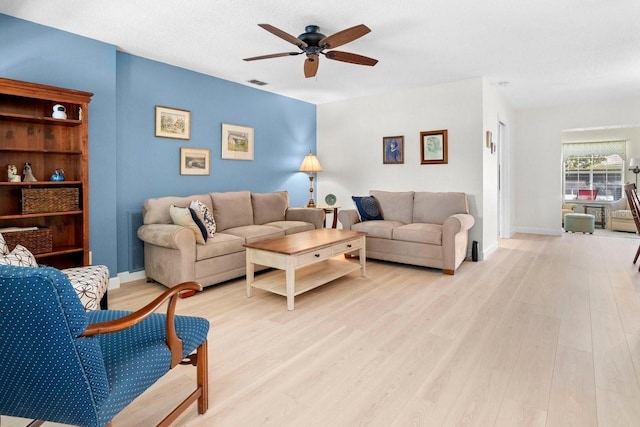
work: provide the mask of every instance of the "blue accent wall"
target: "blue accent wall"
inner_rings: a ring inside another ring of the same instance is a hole
[[[297,171],[305,154],[316,149],[316,109],[314,105],[125,53],[117,52],[117,99],[118,229],[118,242],[125,240],[129,234],[128,225],[130,213],[139,212],[145,198],[171,195],[182,196],[219,191],[250,190],[256,192],[288,190],[291,205],[303,206],[308,201],[308,177]],[[227,123],[253,127],[255,147],[253,161],[221,160],[221,123]],[[171,107],[190,111],[191,119],[190,140],[155,137],[155,105]],[[210,150],[211,172],[209,176],[181,176],[179,160],[180,147],[203,148]],[[123,251],[118,253],[118,265],[122,268],[128,265],[128,254]]]
[[[316,109],[315,105],[117,51],[115,46],[0,14],[0,36],[3,42],[0,46],[0,76],[91,92],[95,94],[89,107],[91,248],[94,264],[107,264],[112,276],[141,264],[142,253],[133,237],[144,198],[172,195],[186,195],[216,191],[250,190],[257,192],[288,190],[291,206],[302,206],[308,201],[308,177],[297,170],[305,154],[316,148]],[[237,124],[254,127],[255,149],[253,161],[221,160],[221,123]],[[191,140],[182,140],[154,137],[155,105],[184,109],[191,111]],[[179,171],[180,146],[211,149],[211,174],[207,176],[180,176]]]

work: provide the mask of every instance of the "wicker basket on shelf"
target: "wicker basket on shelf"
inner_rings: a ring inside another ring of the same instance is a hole
[[[47,228],[41,228],[33,230],[26,230],[3,232],[2,235],[10,251],[14,249],[16,245],[20,244],[26,248],[32,253],[35,254],[47,253],[52,251],[52,236],[51,231]]]
[[[79,188],[22,188],[22,213],[26,214],[56,212],[74,211],[79,210]]]

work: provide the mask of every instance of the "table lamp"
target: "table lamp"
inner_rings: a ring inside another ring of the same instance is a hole
[[[309,185],[310,199],[307,207],[316,207],[313,197],[313,173],[318,172],[322,172],[322,168],[317,157],[311,152],[305,156],[299,170],[301,172],[309,172]]]

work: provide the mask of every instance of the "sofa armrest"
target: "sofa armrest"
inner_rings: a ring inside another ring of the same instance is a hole
[[[195,236],[192,230],[179,225],[169,224],[147,224],[139,227],[137,231],[137,235],[143,242],[166,248],[182,250],[191,250],[195,252],[196,244]]]
[[[466,258],[467,254],[468,238],[468,230],[474,225],[475,221],[474,217],[469,214],[454,214],[446,219],[443,225],[442,247],[443,253],[443,272],[446,274],[453,274],[462,261]]]
[[[314,225],[315,229],[323,228],[325,214],[323,209],[309,208],[287,208],[285,215],[285,220],[294,221],[302,221],[310,223]]]
[[[341,224],[343,229],[350,230],[353,225],[360,222],[360,218],[356,209],[346,209],[338,211],[338,218]]]
[[[473,216],[469,214],[454,214],[445,220],[443,227],[443,232],[445,236],[452,236],[462,231],[466,231],[470,229],[474,224],[475,220]]]

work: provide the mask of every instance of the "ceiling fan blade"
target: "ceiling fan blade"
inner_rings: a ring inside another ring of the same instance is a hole
[[[352,53],[339,51],[331,51],[324,54],[329,59],[350,63],[355,64],[362,65],[373,66],[377,64],[378,60],[368,57]]]
[[[294,56],[300,54],[304,52],[287,52],[285,53],[281,53],[265,55],[247,58],[242,59],[245,61],[249,61],[267,59],[280,57],[289,56]]]
[[[301,40],[296,37],[285,32],[269,24],[257,24],[262,28],[283,39],[297,46],[302,49],[308,47],[307,43]]]
[[[332,49],[350,42],[363,36],[371,31],[365,24],[361,24],[356,26],[340,31],[332,35],[326,37],[319,42],[317,46],[323,47],[327,49]]]
[[[317,54],[308,54],[304,64],[304,74],[306,78],[314,77],[317,72],[319,64],[319,58]]]

